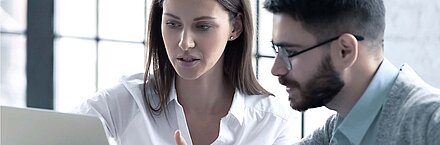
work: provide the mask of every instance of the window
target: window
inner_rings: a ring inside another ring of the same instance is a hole
[[[64,112],[70,111],[88,98],[92,97],[94,93],[98,90],[104,89],[116,84],[121,76],[131,74],[143,72],[144,64],[144,39],[146,12],[146,0],[76,0],[72,1],[60,0],[56,0],[55,3],[55,56],[55,109]]]
[[[25,35],[26,27],[26,7],[27,5],[26,0],[0,0],[0,64],[1,68],[0,75],[0,105],[5,105],[19,107],[24,107],[26,104],[25,100],[26,84],[26,33]]]

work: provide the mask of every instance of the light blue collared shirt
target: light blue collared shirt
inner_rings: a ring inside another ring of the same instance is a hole
[[[399,69],[397,68],[386,59],[384,59],[381,64],[367,88],[363,94],[345,118],[338,115],[337,120],[337,129],[334,131],[332,139],[336,144],[341,145],[362,145],[360,144],[370,145],[375,144],[376,137],[378,124],[377,125],[377,120],[383,105],[387,99],[388,94],[398,75]]]

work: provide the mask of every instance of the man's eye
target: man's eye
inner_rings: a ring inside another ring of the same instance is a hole
[[[289,56],[294,55],[299,52],[295,50],[290,50],[286,49],[287,55]]]

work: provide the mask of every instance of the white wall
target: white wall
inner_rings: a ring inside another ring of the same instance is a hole
[[[425,81],[434,86],[440,89],[440,0],[384,0],[385,6],[387,11],[386,16],[385,45],[385,56],[394,64],[399,67],[404,63],[409,64]]]

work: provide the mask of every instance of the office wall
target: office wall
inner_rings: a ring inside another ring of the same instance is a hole
[[[440,89],[440,16],[439,18],[440,10],[440,0],[384,0],[387,11],[386,16],[386,22],[387,24],[385,32],[385,56],[394,64],[399,67],[404,63],[409,64],[426,82]]]

